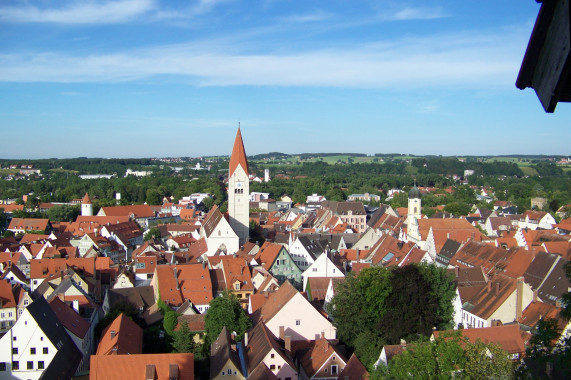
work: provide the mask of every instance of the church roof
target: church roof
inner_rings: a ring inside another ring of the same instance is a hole
[[[244,147],[241,132],[239,127],[237,133],[235,140],[232,152],[230,159],[229,168],[229,175],[231,176],[239,165],[241,165],[247,176],[249,173],[248,164]]]

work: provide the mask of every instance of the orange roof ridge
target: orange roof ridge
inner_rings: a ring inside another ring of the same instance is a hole
[[[240,128],[238,128],[237,134],[235,140],[232,152],[230,159],[229,168],[229,175],[231,176],[239,165],[241,165],[247,176],[249,173],[248,164],[244,147]]]

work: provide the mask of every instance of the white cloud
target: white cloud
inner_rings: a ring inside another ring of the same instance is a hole
[[[295,23],[302,23],[322,21],[331,18],[332,14],[320,10],[312,13],[302,14],[293,15],[282,19],[283,21]]]
[[[218,41],[204,41],[200,43],[170,45],[126,51],[121,53],[80,56],[48,53],[28,55],[0,54],[0,82],[120,82],[151,78],[157,75],[172,75],[186,77],[187,82],[200,86],[226,86],[243,85],[266,86],[308,86],[362,88],[388,88],[393,89],[417,87],[452,86],[479,89],[495,88],[513,84],[518,71],[522,52],[518,45],[525,49],[527,36],[510,33],[505,34],[474,32],[470,33],[457,33],[452,36],[438,35],[414,39],[408,38],[353,47],[343,47],[335,49],[321,49],[283,54],[269,52],[258,54],[240,53],[240,44],[235,41],[226,45]]]
[[[130,21],[154,9],[155,5],[154,0],[132,0],[100,1],[91,0],[89,1],[73,1],[64,7],[56,8],[42,8],[30,5],[6,7],[0,7],[0,21],[18,23],[50,23],[73,24],[109,24]]]
[[[407,7],[397,11],[388,15],[385,19],[390,20],[401,21],[408,20],[420,20],[435,19],[440,18],[447,17],[446,13],[440,8],[417,8]]]

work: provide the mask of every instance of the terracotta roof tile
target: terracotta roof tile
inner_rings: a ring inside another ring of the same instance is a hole
[[[468,338],[470,342],[475,343],[478,339],[484,343],[494,343],[499,345],[504,350],[511,354],[525,354],[525,347],[518,324],[509,325],[481,328],[473,328],[457,330],[461,332],[462,336]],[[433,336],[445,335],[448,331],[435,331]]]
[[[142,345],[143,331],[137,324],[121,313],[102,333],[101,338],[96,355],[133,355],[142,353]]]
[[[127,355],[118,356],[112,355],[91,355],[89,380],[140,380],[146,378],[147,369],[152,368],[158,379],[168,379],[173,377],[169,372],[175,370],[178,374],[177,380],[194,380],[194,355],[191,353],[180,353],[176,354],[149,354]]]

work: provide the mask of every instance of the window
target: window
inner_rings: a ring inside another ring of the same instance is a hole
[[[13,347],[12,350],[12,354],[14,355],[18,354],[18,349],[17,347]]]
[[[0,362],[0,371],[6,371],[6,363],[4,362]]]
[[[12,370],[19,370],[19,362],[17,361],[13,361],[12,364]]]
[[[232,374],[232,370],[230,369],[228,369],[227,372],[228,375],[231,375]]]
[[[271,365],[270,366],[270,370],[273,370],[271,371],[275,370],[275,365],[273,364]]]
[[[48,354],[48,347],[43,347],[43,354]]]
[[[40,369],[44,369],[44,361],[38,361],[38,367],[36,368]]]
[[[29,303],[29,300],[27,299],[24,300],[24,304],[26,307]]]
[[[35,355],[36,353],[36,349],[35,347],[31,347],[30,349],[30,353],[31,355]]]
[[[336,365],[332,365],[331,368],[331,374],[335,375],[337,374],[338,366]]]
[[[272,353],[271,356],[272,360],[275,356],[275,354]]]
[[[27,361],[27,369],[30,370],[34,368],[33,363],[33,361]]]
[[[280,260],[278,260],[280,259],[276,260],[276,265],[280,265]]]
[[[13,336],[13,341],[16,341],[17,339],[17,337],[15,336]]]
[[[296,326],[302,325],[301,324],[301,320],[297,319],[299,320],[296,320]]]

